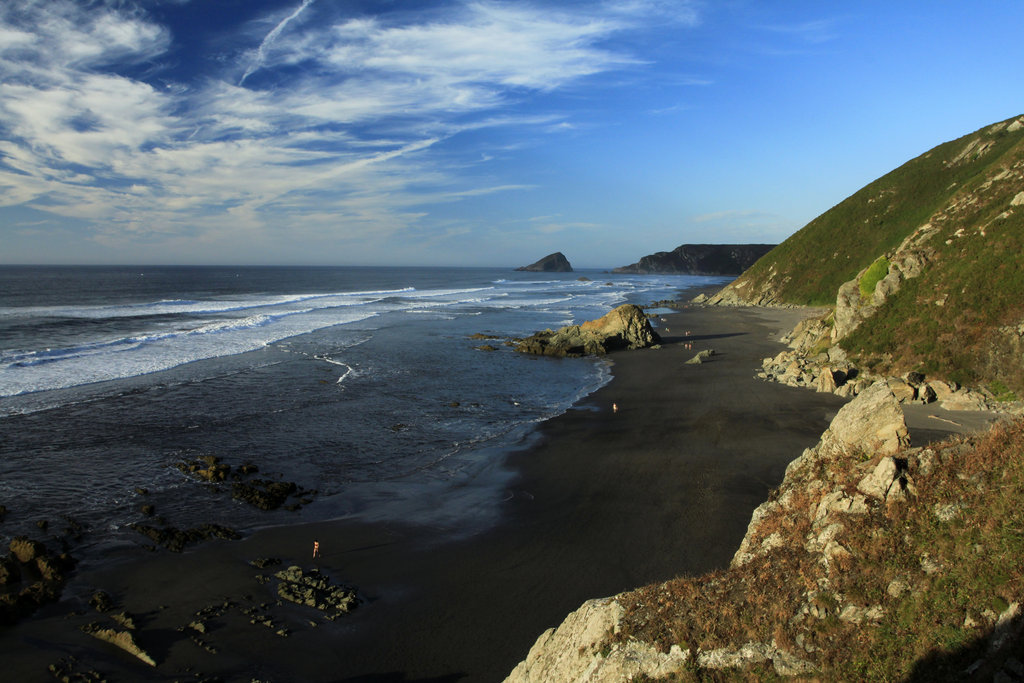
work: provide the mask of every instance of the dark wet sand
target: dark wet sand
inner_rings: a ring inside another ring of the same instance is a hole
[[[124,562],[78,573],[60,603],[0,636],[0,657],[8,680],[51,681],[46,665],[68,655],[116,680],[202,680],[203,675],[227,681],[499,681],[524,657],[536,638],[587,599],[606,596],[648,583],[727,566],[744,533],[752,511],[781,480],[787,463],[817,441],[843,400],[755,379],[762,359],[782,349],[777,341],[804,313],[786,310],[689,308],[660,322],[664,348],[615,355],[614,380],[565,414],[544,424],[536,441],[509,456],[504,466],[517,474],[510,484],[477,498],[502,505],[502,522],[488,530],[453,542],[450,528],[342,521],[264,530],[238,542],[212,542],[185,554],[130,552]],[[357,585],[365,602],[356,611],[328,624],[309,608],[275,604],[274,583],[259,584],[248,561],[265,556],[308,567],[313,538],[320,539],[324,555],[316,564],[337,580]],[[84,601],[95,588],[102,588],[141,622],[137,640],[160,662],[155,670],[81,633],[77,627],[99,617]],[[210,620],[203,639],[218,649],[215,655],[198,648],[178,627],[188,624],[197,610],[227,600],[239,605]],[[250,623],[238,607],[268,606],[266,613],[293,632],[287,639]],[[921,434],[936,438],[954,427],[924,415]],[[710,363],[688,366],[684,362],[704,347],[717,350]]]

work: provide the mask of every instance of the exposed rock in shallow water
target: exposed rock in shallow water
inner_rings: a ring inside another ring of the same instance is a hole
[[[186,545],[215,537],[232,540],[236,540],[242,537],[234,530],[221,525],[213,524],[204,524],[198,527],[183,530],[170,526],[160,528],[148,525],[133,523],[128,526],[173,552],[182,552]]]
[[[561,328],[556,331],[547,330],[518,341],[515,350],[526,353],[562,357],[568,356],[601,355],[617,350],[646,348],[661,342],[641,308],[631,303],[618,307],[599,319]]]
[[[45,548],[42,543],[28,538],[24,536],[18,536],[11,540],[9,547],[11,552],[18,561],[23,564],[33,562],[36,558],[45,554]]]
[[[233,498],[246,502],[262,510],[276,509],[285,503],[287,499],[298,491],[297,485],[291,482],[281,482],[259,479],[255,479],[247,482],[236,482],[232,484],[232,494]]]
[[[205,455],[191,461],[176,462],[175,467],[184,473],[214,485],[231,480],[231,491],[234,498],[263,510],[271,510],[283,507],[289,510],[297,510],[304,504],[308,504],[317,491],[304,489],[294,482],[249,478],[260,470],[256,465],[249,463],[233,468],[229,465],[221,462],[217,456]],[[151,506],[144,506],[143,513],[150,517],[156,510]],[[284,505],[291,496],[300,500],[289,505]],[[215,486],[213,490],[222,491],[220,487]]]

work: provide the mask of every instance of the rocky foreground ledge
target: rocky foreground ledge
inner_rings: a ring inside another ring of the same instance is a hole
[[[811,676],[827,680],[1019,680],[1024,666],[1015,654],[1024,628],[1020,614],[1024,584],[1018,561],[1024,546],[1024,515],[1017,500],[1024,475],[1024,422],[1003,422],[988,434],[910,449],[903,411],[886,381],[869,385],[839,411],[818,444],[790,463],[782,485],[753,514],[747,533],[728,570],[673,581],[586,603],[559,626],[544,633],[506,680],[510,683],[550,681],[620,681],[638,678],[697,679],[716,670],[733,669],[748,677]]]

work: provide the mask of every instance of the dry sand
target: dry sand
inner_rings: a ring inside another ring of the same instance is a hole
[[[522,659],[537,637],[585,601],[649,583],[726,566],[744,534],[751,512],[781,480],[787,463],[816,442],[843,401],[837,397],[756,380],[761,360],[781,350],[777,339],[805,313],[791,310],[686,308],[660,322],[664,347],[614,355],[613,381],[563,415],[544,424],[529,445],[509,455],[501,468],[514,474],[496,489],[487,482],[466,482],[491,506],[501,500],[502,521],[488,530],[452,541],[455,530],[441,525],[364,524],[342,521],[264,530],[237,542],[215,541],[185,554],[130,552],[120,562],[78,572],[60,602],[0,636],[0,653],[6,680],[51,681],[46,665],[70,656],[114,680],[337,681],[499,681]],[[310,608],[276,603],[273,582],[259,583],[249,561],[261,557],[280,557],[285,565],[318,566],[337,580],[358,586],[363,602],[356,611],[330,624]],[[81,633],[79,625],[101,618],[85,603],[93,589],[104,589],[138,619],[137,641],[159,662],[155,670]],[[207,623],[201,639],[217,649],[216,655],[201,649],[181,630],[201,608],[229,604]],[[292,631],[288,638],[250,622],[243,607],[269,616]],[[950,424],[921,417],[930,439],[955,429]],[[709,363],[691,366],[684,362],[706,347],[717,351]],[[313,539],[320,540],[324,555],[315,564],[310,557]]]

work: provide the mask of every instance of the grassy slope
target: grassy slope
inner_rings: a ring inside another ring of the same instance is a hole
[[[1024,235],[1024,206],[1010,207],[1010,201],[1024,189],[1024,127],[1010,133],[1005,121],[941,145],[875,181],[804,227],[749,269],[740,279],[749,281],[748,292],[770,286],[777,301],[803,305],[833,305],[840,285],[893,249],[922,224],[929,223],[941,227],[928,246],[934,249],[934,261],[923,276],[910,282],[842,344],[877,371],[894,373],[916,370],[970,384],[1003,385],[1024,394],[1024,366],[1014,354],[1005,352],[1005,340],[994,331],[998,326],[1018,324],[1024,316],[1024,275],[1020,265]],[[1012,174],[992,183],[991,179],[1008,170]],[[978,155],[977,145],[989,145]]]

